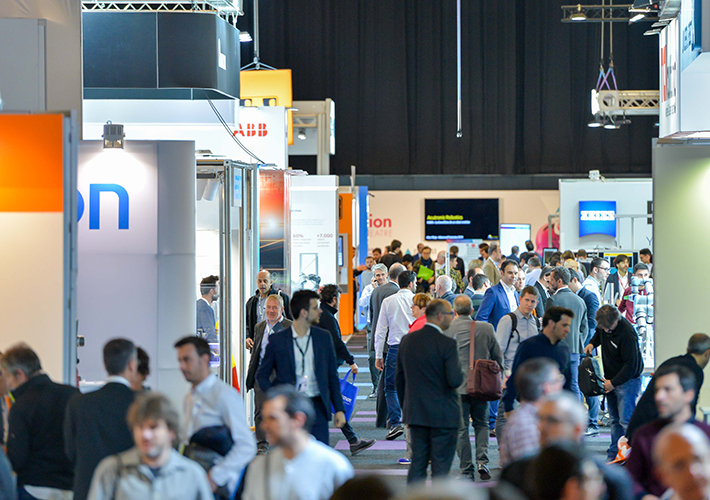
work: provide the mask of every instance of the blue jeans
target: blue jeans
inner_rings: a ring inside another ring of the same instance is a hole
[[[388,419],[390,427],[401,425],[401,409],[395,386],[395,374],[397,362],[398,345],[394,346],[390,346],[386,356],[384,374],[384,389],[388,412]]]
[[[570,355],[571,383],[571,392],[577,396],[580,401],[584,401],[584,397],[581,392],[579,388],[579,383],[578,376],[579,378],[580,355],[579,353],[571,353]]]
[[[588,407],[589,405],[588,418],[588,426],[595,429],[599,429],[598,420],[600,408],[600,400],[601,396],[585,397]]]
[[[624,435],[638,398],[641,386],[641,376],[628,381],[606,394],[607,398],[609,413],[612,421],[611,428],[611,444],[607,452],[608,459],[612,460],[616,457],[618,450],[617,442]]]
[[[496,428],[496,419],[498,415],[499,400],[489,402],[489,429],[492,430]]]

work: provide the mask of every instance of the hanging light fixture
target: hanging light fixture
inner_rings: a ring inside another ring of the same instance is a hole
[[[114,124],[110,121],[107,121],[103,128],[103,149],[124,149],[124,126],[121,124]]]
[[[581,3],[577,5],[577,10],[570,15],[569,18],[572,21],[576,21],[578,22],[587,20],[587,17],[585,13],[582,9]]]

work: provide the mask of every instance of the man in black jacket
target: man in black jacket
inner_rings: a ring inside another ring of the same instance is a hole
[[[691,413],[695,416],[698,398],[704,379],[703,369],[707,366],[710,356],[710,337],[705,334],[699,333],[691,336],[689,340],[686,354],[670,358],[662,363],[655,372],[669,366],[682,365],[689,369],[695,377],[695,396],[691,404]],[[635,431],[645,424],[654,420],[659,417],[654,398],[656,376],[654,375],[637,404],[627,428],[626,435],[630,443]]]
[[[591,341],[585,348],[585,354],[590,355],[593,349],[601,345],[605,379],[604,386],[607,398],[609,412],[612,420],[611,431],[611,444],[606,454],[609,461],[614,460],[618,451],[617,442],[625,433],[632,414],[634,410],[641,386],[641,374],[643,370],[643,361],[639,346],[637,334],[633,327],[625,318],[621,317],[617,308],[611,305],[604,305],[598,311],[596,317],[598,326],[595,334]]]
[[[399,345],[395,382],[399,399],[402,403],[403,420],[409,427],[412,446],[412,460],[407,479],[408,483],[425,480],[429,461],[432,466],[432,477],[445,476],[449,473],[455,451],[458,431],[461,421],[460,399],[456,389],[465,381],[459,359],[456,341],[442,334],[451,324],[453,313],[451,305],[446,300],[434,299],[426,308],[427,323],[423,328],[405,335]]]
[[[73,480],[73,468],[64,451],[63,426],[66,407],[71,397],[79,392],[75,387],[54,383],[42,370],[41,363],[37,355],[27,344],[21,343],[9,348],[2,357],[2,363],[15,403],[9,412],[9,434],[7,446],[8,457],[17,475],[18,500],[32,500],[38,495],[44,498],[54,494],[66,495],[71,493]]]
[[[255,325],[266,320],[266,315],[265,311],[266,305],[266,300],[269,295],[277,294],[282,298],[284,305],[284,314],[288,320],[293,320],[289,306],[289,296],[282,291],[273,289],[273,282],[269,270],[262,270],[257,275],[257,289],[254,295],[248,299],[245,307],[246,311],[246,347],[251,350],[254,344]]]
[[[137,377],[137,351],[135,345],[129,339],[111,339],[104,347],[103,352],[104,364],[108,377],[105,385],[97,391],[83,395],[76,395],[70,401],[67,407],[64,424],[64,443],[67,456],[74,465],[74,500],[85,500],[88,496],[94,470],[103,458],[125,451],[133,447],[133,438],[126,421],[127,412],[134,399],[134,393],[130,386]]]

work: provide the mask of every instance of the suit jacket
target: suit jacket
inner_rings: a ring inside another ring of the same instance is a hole
[[[134,400],[135,393],[127,386],[119,382],[109,382],[97,391],[86,394],[78,394],[72,398],[67,406],[64,421],[64,445],[67,456],[74,465],[74,499],[85,500],[88,496],[93,473],[98,464],[104,458],[128,450],[134,446],[133,437],[126,420],[128,409]]]
[[[204,299],[198,299],[196,306],[196,327],[198,332],[201,328],[204,336],[203,338],[209,342],[218,342],[218,337],[216,333],[216,323],[214,310],[212,308]]]
[[[322,312],[319,323],[319,327],[326,330],[330,333],[335,348],[336,360],[337,366],[341,366],[344,361],[349,365],[355,364],[354,358],[349,351],[346,345],[342,340],[341,332],[338,321],[335,317],[337,309],[321,301],[320,305]]]
[[[371,332],[376,332],[377,322],[379,316],[381,305],[384,299],[399,292],[399,286],[395,283],[389,282],[384,285],[378,287],[374,289],[370,298],[370,306],[369,308],[371,316],[370,322],[371,326]],[[369,351],[374,351],[374,333],[371,337],[370,345],[368,347]]]
[[[380,258],[380,263],[382,263],[386,265],[388,269],[395,263],[402,263],[403,261],[402,257],[394,253],[391,253],[391,252],[384,255]]]
[[[470,363],[470,329],[472,321],[470,317],[459,317],[454,319],[449,327],[444,333],[447,336],[456,340],[457,344],[459,359],[464,379],[464,381],[458,389],[460,395],[467,395],[466,381]],[[486,360],[495,360],[501,367],[503,371],[503,362],[501,349],[496,339],[494,329],[489,323],[476,321],[474,333],[474,361],[481,359]]]
[[[266,326],[266,320],[257,324],[254,331],[254,344],[252,348],[246,380],[246,385],[247,391],[254,388],[256,380],[256,375],[260,362],[260,357],[261,347]],[[282,321],[275,325],[272,334],[283,330],[290,327],[293,322],[283,317]]]
[[[486,290],[486,291],[475,318],[478,321],[484,321],[490,323],[495,330],[500,319],[507,314],[511,312],[510,305],[503,283],[500,283]],[[519,302],[518,291],[514,292],[517,304]]]
[[[563,288],[549,298],[546,304],[546,309],[555,306],[563,307],[571,310],[575,314],[570,327],[570,331],[564,341],[570,349],[571,353],[576,354],[583,353],[588,334],[587,307],[583,299],[578,296],[568,288]]]
[[[606,281],[606,286],[612,286],[612,297],[621,299],[624,293],[625,289],[621,287],[619,279],[619,275],[618,270],[617,272],[609,275]],[[630,271],[627,271],[628,283],[630,287],[632,273]],[[603,295],[606,291],[607,292],[606,288],[602,292]]]
[[[497,285],[501,279],[501,275],[500,271],[498,267],[494,262],[487,258],[483,264],[482,269],[484,273],[489,279],[493,285]]]
[[[257,310],[260,293],[258,289],[257,289],[252,297],[249,298],[245,306],[246,320],[246,338],[253,339],[257,322]],[[284,305],[283,316],[289,320],[293,320],[290,308],[290,301],[289,296],[280,290],[275,290],[273,284],[267,295],[277,294],[282,298]]]
[[[537,290],[539,295],[539,299],[537,305],[535,309],[537,315],[541,320],[544,315],[547,299],[549,299],[549,291],[537,280],[534,285]]]
[[[295,385],[296,381],[293,328],[290,327],[282,331],[271,335],[266,350],[264,358],[257,369],[256,378],[260,388],[265,392],[271,387],[284,384]],[[310,330],[314,361],[315,373],[321,399],[328,410],[333,405],[336,412],[344,410],[340,385],[335,358],[334,346],[329,332],[313,325]],[[272,371],[274,375],[273,382],[271,379]]]
[[[459,428],[461,423],[460,399],[457,390],[464,380],[463,374],[458,356],[456,341],[440,333],[436,328],[427,324],[421,329],[405,335],[399,346],[395,376],[395,384],[403,412],[403,420],[405,424],[438,428]]]
[[[587,337],[584,341],[585,346],[588,344],[596,331],[597,324],[595,316],[601,305],[597,296],[594,292],[583,286],[576,294],[584,301],[587,308],[587,318],[588,330]]]

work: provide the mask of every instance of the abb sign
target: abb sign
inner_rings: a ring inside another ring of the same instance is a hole
[[[240,135],[243,137],[264,137],[268,135],[267,127],[265,123],[247,123],[243,125],[240,123],[237,129],[233,132],[233,136]]]

